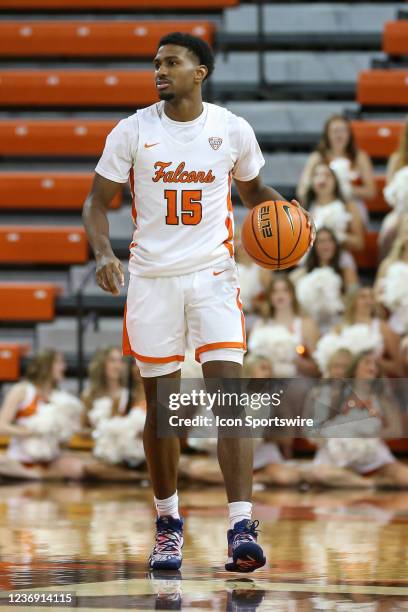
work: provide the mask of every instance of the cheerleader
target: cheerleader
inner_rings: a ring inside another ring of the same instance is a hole
[[[338,401],[333,402],[335,409],[327,423],[321,426],[321,432],[328,438],[318,451],[315,458],[315,465],[332,466],[344,468],[366,478],[371,484],[404,488],[408,486],[408,467],[396,460],[382,438],[398,437],[401,432],[401,423],[398,409],[394,398],[387,384],[379,378],[380,371],[378,361],[375,353],[368,351],[356,355],[346,373],[346,377],[354,380],[353,385],[343,384],[338,395]],[[331,437],[340,431],[344,431],[362,437],[349,437],[343,438]]]
[[[61,451],[62,440],[69,441],[71,427],[74,434],[74,420],[76,420],[79,430],[82,406],[73,395],[58,390],[64,376],[66,365],[62,354],[52,349],[45,349],[33,357],[27,368],[25,379],[13,386],[5,398],[0,413],[0,435],[11,437],[6,454],[0,458],[0,472],[2,476],[21,479],[46,480],[64,479],[79,480],[85,475],[83,460]],[[46,408],[48,418],[41,421],[46,428],[47,432],[41,433],[38,423],[40,415]],[[52,413],[58,421],[53,424]]]
[[[392,246],[394,240],[399,231],[403,220],[407,218],[408,208],[408,115],[404,124],[399,144],[398,150],[391,155],[388,163],[386,177],[386,186],[384,190],[384,196],[387,201],[394,209],[386,215],[382,223],[379,236],[380,255],[382,259],[387,256]]]
[[[344,248],[355,252],[363,250],[365,241],[364,236],[364,227],[359,209],[353,201],[344,199],[337,176],[329,166],[323,163],[319,163],[315,167],[311,176],[311,184],[305,195],[304,202],[305,208],[309,210],[314,220],[317,229],[324,226],[331,228],[337,239]]]
[[[302,376],[315,376],[319,373],[317,367],[312,357],[319,335],[318,328],[312,318],[300,315],[300,310],[294,286],[288,277],[283,274],[277,274],[272,277],[267,293],[267,300],[264,306],[264,316],[256,322],[249,338],[249,348],[251,352],[265,355],[273,362],[274,375],[283,377]]]
[[[141,437],[144,421],[145,401],[139,372],[136,365],[131,365],[128,370],[119,348],[113,346],[100,349],[96,352],[89,366],[89,384],[81,397],[87,409],[86,421],[83,433],[92,435],[95,441],[93,453],[95,457],[88,461],[86,468],[87,475],[91,478],[103,481],[129,481],[140,480],[142,475],[140,470],[130,468],[143,466],[144,458]],[[129,447],[129,453],[126,457],[126,442]]]
[[[299,182],[297,193],[299,199],[303,200],[310,186],[314,169],[318,164],[323,163],[330,165],[333,170],[337,172],[342,184],[342,191],[347,198],[357,201],[361,217],[368,224],[368,213],[363,200],[372,199],[376,194],[373,168],[369,156],[364,152],[358,149],[355,142],[350,121],[342,115],[335,115],[326,120],[321,140],[315,151],[309,157]]]
[[[370,287],[360,287],[356,291],[349,294],[346,300],[346,308],[342,323],[337,328],[338,333],[348,328],[352,328],[358,325],[363,325],[368,328],[373,337],[380,337],[382,341],[382,346],[379,351],[380,353],[380,366],[385,375],[390,376],[400,376],[399,339],[397,334],[391,329],[389,324],[385,321],[376,316],[376,306],[374,296],[374,290]]]

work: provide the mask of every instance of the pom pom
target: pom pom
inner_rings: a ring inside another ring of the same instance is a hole
[[[136,407],[126,416],[122,417],[113,417],[100,421],[93,433],[95,440],[95,444],[93,452],[98,459],[110,464],[118,464],[126,461],[135,465],[141,463],[145,457],[143,445],[142,436],[145,420],[145,413],[143,409]]]
[[[355,464],[364,463],[372,463],[375,459],[378,453],[378,440],[366,438],[332,438],[327,441],[327,448],[335,463],[339,467],[351,467]]]
[[[94,400],[92,407],[88,414],[88,418],[90,423],[91,423],[92,427],[96,427],[101,421],[108,419],[112,416],[112,412],[113,402],[110,397],[101,397],[101,398]]]
[[[313,356],[320,370],[324,376],[328,376],[328,365],[333,355],[339,350],[345,347],[340,335],[332,333],[327,333],[322,336],[317,343]]]
[[[57,439],[46,436],[37,435],[37,436],[28,437],[21,440],[20,444],[21,452],[25,455],[29,456],[34,462],[46,462],[51,461],[59,455],[59,444]]]
[[[325,266],[326,267],[317,268],[299,279],[296,285],[296,291],[297,297],[302,307],[309,316],[318,318],[322,316],[338,314],[343,310],[343,303],[341,299],[341,287],[342,281],[338,274],[336,274],[332,268]]]
[[[383,353],[384,347],[383,339],[381,334],[370,326],[366,324],[355,324],[343,329],[341,336],[344,347],[348,349],[353,355],[366,351],[374,351],[379,356]]]
[[[255,263],[250,265],[237,264],[240,284],[240,297],[245,311],[250,311],[252,308],[252,300],[262,292],[262,286],[259,277],[259,268]]]
[[[267,357],[271,361],[275,377],[290,377],[295,375],[296,369],[294,362],[297,355],[297,342],[295,337],[283,325],[266,325],[254,329],[249,340],[248,347],[251,353]]]
[[[313,207],[313,217],[315,222],[316,230],[325,227],[333,231],[337,239],[341,244],[345,239],[348,226],[351,219],[351,214],[346,209],[344,203],[339,200],[338,200],[326,205]]]

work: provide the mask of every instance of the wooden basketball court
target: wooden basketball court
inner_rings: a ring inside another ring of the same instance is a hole
[[[181,509],[186,520],[184,558],[182,573],[149,573],[146,564],[153,537],[153,515],[150,489],[132,486],[98,486],[25,484],[3,485],[0,490],[0,609],[43,610],[73,608],[80,610],[123,610],[180,609],[209,610],[338,611],[378,612],[408,610],[408,492],[325,492],[259,491],[255,493],[255,517],[260,520],[260,539],[267,553],[268,565],[253,574],[229,574],[222,569],[226,554],[226,514],[224,493],[221,488],[181,490]],[[54,603],[27,603],[28,594],[40,602],[53,593]]]

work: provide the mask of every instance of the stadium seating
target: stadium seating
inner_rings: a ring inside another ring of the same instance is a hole
[[[401,20],[399,21],[387,22],[385,25],[383,35],[383,49],[385,53],[395,56],[408,55],[408,20]]]
[[[379,213],[385,214],[391,210],[388,204],[385,200],[383,194],[383,190],[385,186],[385,176],[381,175],[375,176],[376,190],[377,192],[375,198],[367,201],[366,204],[369,212],[378,214]]]
[[[362,71],[358,77],[357,95],[357,99],[360,104],[364,106],[387,106],[404,107],[408,106],[408,70],[377,70]]]
[[[27,352],[29,347],[18,343],[10,343],[0,342],[0,381],[15,381],[20,379],[20,367],[21,357]]]
[[[401,122],[393,121],[353,121],[352,126],[353,132],[356,140],[357,146],[363,150],[372,157],[377,158],[385,158],[390,156],[397,148],[403,125]]]
[[[376,268],[378,260],[378,233],[374,231],[370,231],[366,233],[365,240],[365,247],[363,251],[358,253],[355,253],[354,256],[358,267],[365,270],[372,270]]]
[[[81,263],[88,260],[88,247],[83,227],[54,226],[11,226],[1,225],[0,230],[0,264],[47,264],[51,265]]]
[[[85,70],[80,69],[48,70],[20,69],[22,70],[0,70],[0,106],[17,106],[21,107],[36,106],[50,107],[55,106],[61,107],[74,106],[134,106],[151,104],[157,100],[157,94],[151,70]]]
[[[55,299],[58,289],[55,285],[48,283],[0,283],[0,320],[5,321],[49,321],[53,319],[55,314]]]
[[[85,172],[21,172],[0,172],[0,209],[18,209],[81,210],[92,183],[93,173]],[[121,203],[121,198],[117,196],[110,206],[117,209]]]
[[[237,5],[240,0],[194,0],[194,3],[190,0],[2,0],[1,8],[6,9],[47,9],[54,10],[61,9],[65,10],[70,9],[76,9],[78,10],[91,8],[96,9],[142,9],[146,10],[157,9],[206,9],[220,9]]]
[[[111,57],[120,56],[139,57],[150,56],[155,53],[159,39],[170,31],[183,31],[199,36],[211,44],[214,27],[210,22],[166,21],[159,22],[147,21],[130,22],[104,21],[93,22],[85,21],[67,21],[30,21],[0,22],[0,57],[85,57]]]
[[[89,156],[99,156],[103,149],[106,137],[120,119],[116,120],[104,119],[97,120],[81,119],[38,120],[12,119],[0,120],[0,156],[72,156],[76,157]]]

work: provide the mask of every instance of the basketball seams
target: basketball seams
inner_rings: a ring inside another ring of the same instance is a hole
[[[295,244],[292,249],[286,256],[284,259],[286,259],[291,256],[294,251],[297,247],[300,240],[302,234],[303,224],[303,218],[301,217],[299,209],[297,209],[297,211],[298,217],[300,221],[299,228],[299,234]]]
[[[278,210],[277,202],[275,200],[274,203],[275,213],[275,217],[277,236],[277,248],[278,254],[277,263],[278,269],[280,266],[280,228]]]

